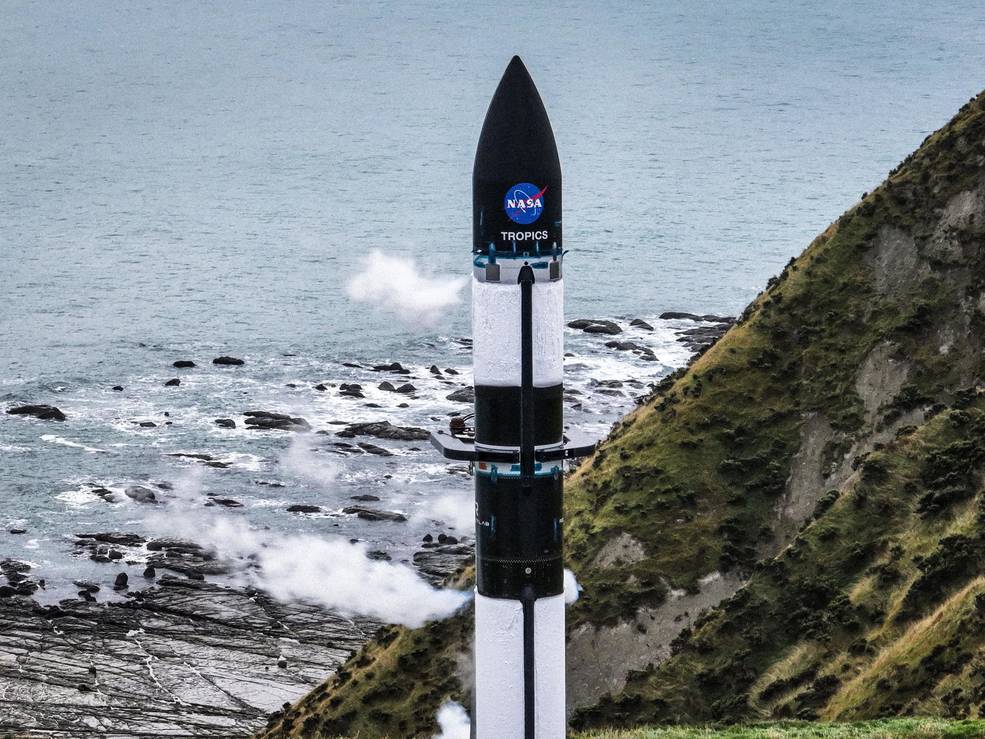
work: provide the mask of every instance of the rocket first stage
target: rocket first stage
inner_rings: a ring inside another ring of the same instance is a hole
[[[462,422],[449,433],[434,433],[431,440],[448,458],[470,460],[475,479],[476,513],[475,689],[474,734],[478,739],[561,739],[565,736],[564,613],[562,546],[563,460],[588,454],[595,444],[572,438],[563,428],[563,318],[562,177],[553,131],[537,89],[519,57],[513,57],[499,84],[484,121],[473,168],[473,246],[472,315],[475,398],[474,437]]]

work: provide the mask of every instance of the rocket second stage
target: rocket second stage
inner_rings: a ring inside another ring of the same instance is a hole
[[[432,440],[449,458],[470,460],[474,468],[476,501],[475,736],[481,738],[561,739],[565,736],[564,614],[562,542],[563,460],[588,453],[595,445],[573,441],[563,428],[563,257],[561,223],[561,172],[554,137],[543,103],[522,61],[514,56],[500,82],[484,121],[473,169],[473,355],[475,390],[474,438],[434,433]]]

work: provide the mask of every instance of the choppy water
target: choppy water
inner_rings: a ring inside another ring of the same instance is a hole
[[[644,7],[614,3],[533,2],[467,7],[459,3],[92,3],[8,1],[0,16],[0,400],[55,403],[70,415],[64,425],[0,416],[0,556],[28,556],[59,576],[95,565],[69,558],[72,530],[142,527],[143,510],[131,503],[110,505],[87,492],[96,484],[119,487],[144,480],[170,481],[199,468],[206,489],[240,499],[247,507],[229,513],[275,528],[335,531],[405,547],[427,524],[375,526],[333,515],[302,521],[282,510],[287,503],[316,501],[334,510],[353,494],[382,490],[383,505],[413,513],[443,491],[468,496],[469,485],[426,450],[386,458],[337,456],[340,476],[332,486],[316,485],[278,463],[288,446],[287,435],[220,430],[211,421],[253,408],[291,411],[326,429],[337,419],[436,425],[454,405],[426,366],[458,367],[467,382],[467,305],[434,332],[418,333],[345,297],[343,286],[369,248],[413,256],[438,273],[468,271],[471,159],[486,105],[509,55],[521,53],[541,90],[555,127],[565,175],[568,315],[649,317],[669,308],[734,314],[795,253],[982,87],[984,8],[980,3],[662,3]],[[642,363],[604,349],[598,338],[570,335],[569,382],[583,391],[602,379],[652,379],[685,358],[670,325],[658,324],[656,335],[630,337],[653,344],[660,363]],[[339,363],[395,361],[413,366],[421,391],[405,410],[377,392],[382,410],[310,389],[315,382],[369,381],[370,375]],[[601,430],[631,401],[595,393],[571,421]],[[177,451],[209,452],[232,466],[219,470],[164,455]],[[225,352],[246,358],[243,369],[214,369],[208,360]],[[179,373],[169,367],[176,358],[194,358],[203,368]],[[180,388],[161,387],[175,374],[183,377]],[[30,533],[11,537],[5,530],[21,524]],[[140,419],[173,425],[141,428]]]

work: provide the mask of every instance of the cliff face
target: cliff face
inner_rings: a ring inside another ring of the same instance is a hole
[[[773,279],[732,330],[687,369],[663,382],[651,399],[617,426],[598,452],[573,474],[567,487],[567,559],[585,590],[569,613],[569,705],[575,726],[776,716],[866,717],[903,712],[976,714],[985,697],[985,659],[975,656],[985,643],[979,615],[985,612],[985,582],[979,564],[985,551],[985,517],[979,465],[985,462],[985,401],[978,396],[985,363],[985,93],[972,101]],[[271,723],[268,736],[346,734],[408,736],[433,731],[436,709],[448,696],[468,705],[470,616],[466,614],[416,631],[390,629],[355,656],[338,675]]]

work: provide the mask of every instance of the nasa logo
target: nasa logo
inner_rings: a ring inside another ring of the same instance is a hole
[[[504,208],[507,215],[513,222],[523,225],[527,225],[537,221],[543,210],[544,197],[547,187],[539,188],[535,184],[525,182],[516,184],[509,188],[504,198]]]

